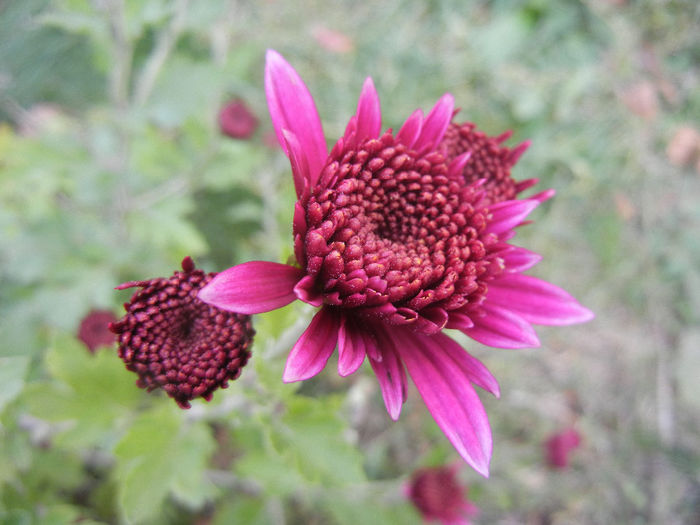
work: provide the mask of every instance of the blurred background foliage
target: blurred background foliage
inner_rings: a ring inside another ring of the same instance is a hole
[[[495,444],[491,478],[486,481],[464,466],[459,469],[482,523],[700,523],[700,119],[700,4],[692,0],[545,0],[336,2],[271,0],[22,0],[0,4],[0,524],[105,523],[193,524],[264,523],[419,523],[420,517],[404,498],[402,487],[414,468],[460,461],[413,390],[398,424],[387,417],[371,370],[341,380],[331,368],[301,386],[280,383],[285,355],[312,312],[300,304],[257,317],[253,360],[231,387],[183,412],[166,396],[139,390],[111,346],[91,354],[76,336],[81,319],[94,308],[119,312],[129,293],[112,290],[119,282],[171,274],[186,254],[210,272],[250,259],[285,261],[290,254],[293,187],[286,158],[271,143],[262,79],[265,48],[276,48],[295,66],[316,98],[329,141],[341,135],[366,75],[373,76],[383,103],[384,126],[398,126],[415,107],[427,108],[446,90],[454,94],[464,119],[493,135],[513,128],[512,144],[528,138],[534,144],[513,171],[516,178],[538,177],[559,195],[538,210],[535,224],[521,230],[519,244],[546,255],[535,273],[566,288],[597,313],[596,321],[581,327],[540,329],[544,348],[517,352],[488,350],[463,339],[465,346],[486,362],[502,384],[502,400],[484,398],[493,427]],[[251,140],[234,140],[219,133],[216,114],[231,98],[243,98],[262,124]],[[544,463],[542,444],[551,433],[574,426],[583,438],[568,468],[554,471]]]

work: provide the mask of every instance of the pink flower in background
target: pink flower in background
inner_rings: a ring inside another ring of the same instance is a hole
[[[569,465],[569,457],[573,450],[577,449],[581,443],[581,435],[573,428],[569,428],[552,435],[545,441],[544,446],[547,465],[556,469],[566,469]]]
[[[109,324],[117,320],[116,316],[111,311],[103,310],[91,310],[82,320],[80,324],[77,336],[79,340],[83,342],[91,353],[94,353],[98,347],[110,345],[114,344],[116,340],[115,335],[109,330]]]
[[[469,519],[478,514],[478,508],[467,499],[467,488],[459,482],[455,466],[442,466],[438,467],[423,468],[414,472],[406,490],[407,496],[427,522],[439,522],[445,525],[469,525]]]
[[[355,46],[353,40],[347,35],[341,32],[322,26],[315,26],[312,31],[312,35],[319,45],[326,50],[335,53],[342,54],[352,52]]]
[[[214,277],[213,273],[208,274],[196,269],[191,257],[182,260],[182,271],[177,271],[169,278],[158,278],[121,284],[117,289],[140,287],[125,306],[126,315],[117,322],[110,324],[110,330],[118,335],[119,355],[128,369],[138,374],[137,386],[151,390],[162,388],[183,408],[190,408],[190,401],[199,396],[210,401],[215,390],[228,387],[228,381],[237,379],[250,356],[249,348],[254,334],[249,316],[220,310],[197,299],[198,290]]]
[[[258,261],[244,263],[220,273],[198,294],[201,300],[223,309],[250,314],[272,311],[298,299],[320,308],[289,354],[283,376],[285,383],[308,379],[321,371],[338,345],[338,373],[344,377],[356,371],[367,357],[379,381],[387,411],[396,421],[406,397],[406,368],[433,417],[460,455],[475,469],[486,477],[493,444],[487,415],[472,385],[477,385],[498,396],[499,386],[487,368],[442,332],[443,328],[456,328],[485,345],[507,348],[535,347],[540,344],[531,324],[564,325],[587,321],[594,316],[563,289],[522,273],[539,262],[541,256],[509,243],[517,227],[540,202],[536,199],[506,200],[491,204],[482,186],[486,181],[467,181],[462,173],[470,155],[468,150],[448,160],[441,145],[453,114],[453,96],[445,94],[426,116],[417,109],[397,132],[381,132],[380,102],[370,77],[364,83],[355,114],[329,154],[314,100],[297,72],[275,51],[268,51],[265,78],[268,105],[278,140],[290,160],[298,199],[293,220],[294,246],[298,266]]]
[[[220,112],[218,118],[220,129],[222,133],[232,138],[244,140],[249,139],[254,133],[258,126],[258,119],[243,101],[238,99],[230,102],[223,107]]]

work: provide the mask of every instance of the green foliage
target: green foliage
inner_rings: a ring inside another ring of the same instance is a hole
[[[29,361],[28,357],[24,356],[13,356],[9,357],[0,357],[0,384],[4,385],[0,394],[0,415],[8,403],[18,396],[23,389]]]
[[[143,399],[143,392],[134,387],[134,376],[124,368],[123,364],[114,353],[99,350],[95,355],[90,354],[82,344],[71,337],[57,337],[47,354],[45,360],[48,371],[56,381],[32,383],[25,391],[25,401],[31,414],[48,421],[66,423],[56,441],[60,446],[78,450],[98,444],[108,447],[116,439],[115,435]]]
[[[501,401],[484,396],[494,432],[494,458],[489,482],[463,471],[484,522],[622,523],[691,520],[698,500],[697,324],[700,319],[699,180],[694,163],[671,165],[666,151],[676,129],[700,113],[696,1],[548,2],[542,0],[350,2],[251,2],[164,0],[27,0],[0,4],[0,482],[0,523],[253,523],[417,523],[420,519],[400,491],[414,467],[455,462],[454,452],[412,390],[399,423],[390,422],[369,366],[344,379],[328,370],[303,387],[281,383],[285,357],[314,312],[299,302],[254,318],[257,335],[250,364],[228,389],[184,412],[162,393],[140,390],[112,347],[89,353],[75,335],[82,317],[93,308],[117,310],[133,291],[113,291],[120,282],[169,275],[188,254],[209,272],[251,259],[285,261],[292,255],[291,224],[294,189],[286,157],[264,141],[271,129],[265,102],[262,73],[265,48],[277,48],[295,65],[315,96],[329,143],[342,134],[366,75],[373,76],[382,101],[383,126],[397,129],[415,107],[429,108],[445,90],[454,94],[463,117],[492,135],[513,128],[510,146],[529,138],[533,145],[512,172],[516,178],[536,177],[559,194],[537,210],[536,225],[518,230],[518,243],[546,256],[535,272],[565,287],[598,313],[597,321],[579,330],[538,329],[544,349],[514,353],[487,352],[466,338],[460,339],[491,368],[503,386]],[[552,430],[576,420],[585,440],[568,471],[552,472],[542,464],[541,442]],[[219,133],[216,115],[225,101],[243,97],[261,122],[249,141],[234,141]],[[347,36],[346,53],[319,42],[324,29]]]
[[[116,445],[115,456],[118,463],[115,474],[119,505],[128,521],[135,523],[147,523],[161,514],[161,506],[169,493],[185,506],[195,509],[201,507],[206,500],[214,495],[214,488],[205,476],[205,468],[214,449],[214,442],[208,427],[202,423],[183,422],[179,409],[169,405],[142,413],[133,423],[129,430]]]

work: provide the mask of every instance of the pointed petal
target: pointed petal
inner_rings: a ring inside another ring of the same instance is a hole
[[[528,198],[531,200],[535,200],[541,203],[545,202],[545,201],[550,199],[555,196],[556,192],[554,189],[547,189]]]
[[[566,325],[586,322],[594,318],[593,312],[579,304],[577,300],[561,288],[540,279],[531,276],[519,274],[506,274],[490,283],[486,299],[487,303],[501,306],[514,312],[530,323],[545,325]]]
[[[384,402],[387,410],[390,416],[393,420],[398,420],[402,406],[406,398],[406,378],[403,365],[397,354],[392,337],[392,331],[383,327],[377,327],[374,340],[379,342],[380,346],[376,349],[381,353],[382,359],[378,360],[371,358],[372,353],[368,352],[370,356],[370,363],[380,385]]]
[[[306,330],[301,336],[292,349],[287,359],[282,380],[286,383],[309,379],[317,374],[323,369],[334,350],[337,342],[340,322],[339,316],[327,308],[321,308],[316,314]]]
[[[451,176],[457,176],[462,174],[464,167],[471,156],[471,151],[467,151],[454,158],[451,162],[448,168],[448,174]]]
[[[437,102],[429,114],[424,120],[420,135],[414,145],[414,149],[419,150],[423,148],[434,147],[439,144],[442,139],[452,117],[454,102],[452,94],[446,93]]]
[[[526,140],[511,150],[511,151],[508,157],[508,161],[513,166],[531,145],[531,140]]]
[[[484,364],[471,355],[454,340],[444,334],[439,334],[433,337],[435,341],[442,349],[460,368],[470,381],[492,394],[496,397],[500,397],[500,388],[497,381]]]
[[[529,178],[531,179],[526,179],[522,181],[517,182],[515,188],[516,188],[516,192],[519,193],[535,185],[539,182],[539,178]]]
[[[421,109],[417,109],[411,114],[402,126],[396,136],[397,142],[403,144],[409,149],[413,147],[421,132],[423,121],[423,113]]]
[[[317,307],[323,305],[323,294],[317,291],[316,286],[316,280],[315,276],[309,275],[304,275],[294,287],[293,291],[298,299],[311,305]]]
[[[355,136],[356,144],[370,138],[378,138],[381,127],[381,111],[379,98],[372,80],[369,76],[365,81],[362,90],[358,103],[356,115],[357,117],[357,127]]]
[[[257,261],[251,261],[230,268],[218,274],[205,286],[199,291],[198,298],[204,302],[216,307],[226,310],[244,314],[253,314],[271,311],[286,305],[295,300],[294,286],[304,275],[304,271],[293,266],[271,262]]]
[[[362,332],[362,328],[357,326],[355,319],[347,315],[343,315],[340,322],[338,338],[338,348],[339,352],[338,363],[338,371],[339,375],[345,377],[355,372],[363,363],[365,356],[365,344]]]
[[[494,140],[499,144],[505,141],[511,137],[513,133],[513,131],[512,130],[508,130],[495,137]]]
[[[498,234],[504,233],[512,229],[523,221],[527,215],[539,205],[538,201],[527,199],[522,200],[512,200],[500,202],[489,206],[489,211],[492,217],[484,232]]]
[[[463,331],[474,326],[474,323],[468,313],[469,312],[455,311],[449,311],[449,319],[446,328],[453,329],[457,329]]]
[[[310,186],[313,187],[327,158],[327,150],[321,122],[313,99],[302,79],[292,67],[280,54],[273,50],[268,50],[266,55],[265,78],[265,90],[269,109],[273,125],[279,142],[285,152],[289,155],[289,151],[282,130],[287,129],[296,135],[300,145],[306,156],[310,174]]]
[[[443,352],[438,340],[431,337],[414,334],[406,330],[395,329],[396,348],[433,418],[464,460],[483,476],[487,477],[492,448],[492,440],[490,428],[485,410],[467,376],[453,360],[450,356]]]
[[[414,328],[415,330],[427,335],[432,335],[440,332],[446,325],[449,319],[449,314],[444,309],[437,307],[429,307],[421,310],[415,322]]]
[[[534,266],[541,261],[542,256],[536,253],[520,247],[512,246],[512,248],[498,255],[504,260],[506,271],[513,273],[514,272],[522,272]]]
[[[500,348],[532,348],[541,346],[539,340],[530,323],[520,316],[504,307],[490,304],[488,298],[480,308],[482,316],[476,315],[471,316],[474,323],[474,327],[462,330],[466,335],[485,345]]]
[[[307,189],[309,185],[310,177],[309,164],[307,160],[305,152],[301,146],[295,134],[286,129],[282,129],[282,134],[287,147],[286,151],[290,160],[297,199],[301,197]]]
[[[353,115],[349,120],[342,137],[341,138],[343,141],[343,146],[351,144],[356,144],[353,142],[357,129],[357,116]],[[334,147],[331,151],[331,155],[332,157],[336,149],[335,144]]]

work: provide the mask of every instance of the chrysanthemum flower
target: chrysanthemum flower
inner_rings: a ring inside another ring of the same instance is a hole
[[[466,151],[449,161],[439,149],[453,113],[453,97],[446,93],[426,116],[417,109],[397,132],[382,132],[379,99],[370,77],[365,81],[356,111],[342,136],[328,154],[320,119],[311,94],[295,70],[276,51],[268,51],[265,75],[267,101],[278,140],[290,159],[298,199],[293,220],[296,266],[259,261],[245,263],[221,272],[198,294],[201,300],[223,309],[251,314],[273,310],[298,299],[320,308],[289,354],[283,376],[285,382],[305,380],[320,372],[338,345],[338,373],[345,377],[358,369],[367,356],[379,381],[386,407],[392,419],[397,419],[406,396],[405,366],[434,419],[463,458],[479,472],[486,476],[493,443],[487,416],[472,383],[498,396],[499,386],[487,368],[442,332],[442,328],[454,328],[487,345],[509,348],[532,347],[540,344],[531,323],[559,325],[588,321],[593,315],[565,291],[540,279],[521,274],[540,260],[538,255],[508,243],[516,227],[539,204],[539,200],[508,200],[488,205],[480,182],[467,182],[461,174],[470,154]]]
[[[114,334],[109,330],[109,325],[118,319],[111,311],[105,310],[91,310],[82,320],[80,324],[77,336],[79,340],[83,342],[92,354],[101,346],[113,345],[116,339]]]
[[[137,386],[150,390],[161,388],[183,408],[190,408],[190,401],[198,396],[210,401],[214,390],[228,387],[228,381],[237,379],[250,356],[249,348],[254,334],[249,316],[222,310],[198,300],[197,294],[216,274],[196,269],[191,258],[187,257],[182,261],[182,271],[177,271],[169,278],[158,278],[121,284],[117,289],[140,287],[125,306],[126,314],[120,321],[110,324],[110,330],[118,335],[119,354],[128,369],[138,374]]]
[[[430,522],[438,522],[444,525],[469,525],[469,519],[475,516],[478,512],[478,508],[467,499],[467,488],[461,484],[457,478],[456,466],[446,466],[423,468],[414,472],[406,489],[406,495],[418,510],[425,521]]]
[[[449,162],[466,152],[470,153],[469,160],[462,169],[462,175],[466,183],[475,183],[483,179],[482,189],[484,193],[484,204],[490,204],[515,199],[519,193],[535,185],[539,180],[534,178],[518,181],[512,178],[511,169],[522,155],[530,147],[530,141],[525,141],[513,148],[501,145],[512,135],[512,131],[507,131],[497,136],[492,137],[477,129],[475,124],[470,122],[458,123],[452,122],[447,128],[441,143],[438,148],[444,155]],[[554,195],[551,189],[529,198],[543,201]]]
[[[569,465],[570,460],[569,457],[572,452],[580,446],[581,442],[581,436],[575,428],[571,427],[560,431],[550,436],[544,443],[545,458],[548,466],[555,469],[566,469]]]

